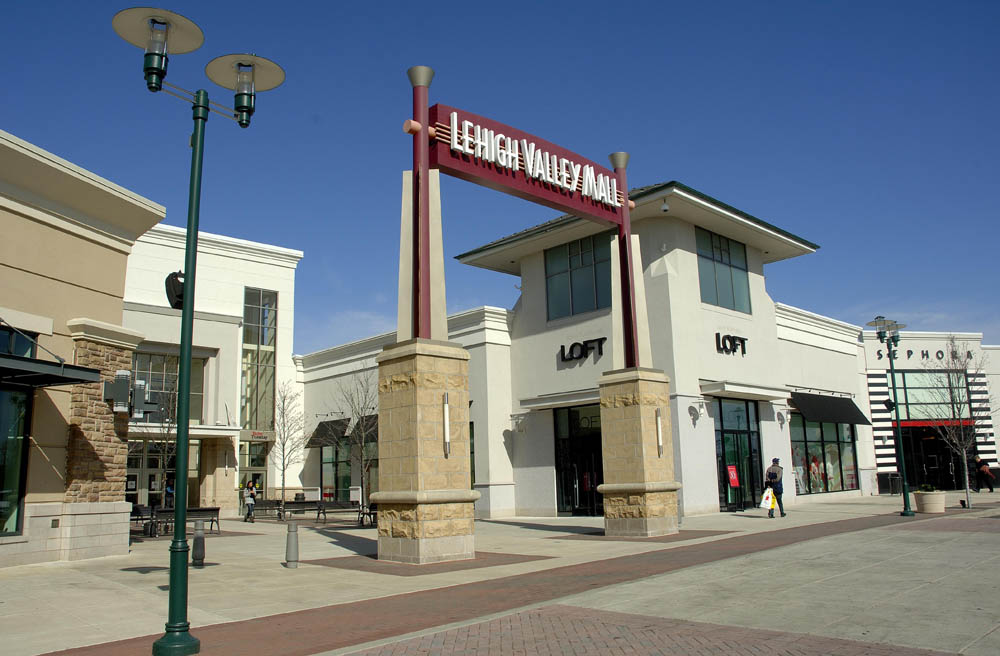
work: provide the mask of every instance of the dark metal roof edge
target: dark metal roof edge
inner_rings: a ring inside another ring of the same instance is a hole
[[[641,187],[633,188],[629,193],[629,198],[634,201],[672,187],[694,196],[704,201],[718,206],[764,228],[775,232],[813,250],[818,250],[820,246],[794,234],[747,213],[678,181],[669,181]],[[456,256],[455,259],[464,263],[464,260],[487,250],[514,243],[536,235],[545,233],[573,222],[587,220],[574,215],[566,214],[549,221],[501,238]]]
[[[0,367],[7,363],[17,366],[12,367],[31,375],[42,376],[53,376],[67,379],[66,382],[48,384],[43,386],[63,385],[101,382],[101,370],[74,365],[6,354],[0,354]],[[5,381],[9,384],[35,387],[39,386],[29,383],[19,383],[15,381]]]

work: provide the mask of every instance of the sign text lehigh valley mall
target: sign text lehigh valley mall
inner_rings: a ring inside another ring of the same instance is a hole
[[[617,225],[623,222],[623,204],[627,202],[626,190],[621,189],[617,173],[562,147],[494,120],[444,105],[437,104],[429,108],[429,122],[435,133],[430,145],[429,164],[447,174],[557,209],[584,218]]]
[[[468,120],[459,121],[457,110],[450,113],[450,148],[452,152],[460,152],[514,172],[520,171],[523,153],[523,169],[526,177],[560,187],[571,194],[577,192],[598,202],[617,207],[621,206],[618,196],[617,181],[614,177],[596,171],[593,165],[575,162],[568,158],[545,150],[526,138],[516,139]]]

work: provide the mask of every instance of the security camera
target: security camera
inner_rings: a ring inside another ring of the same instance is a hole
[[[664,214],[665,213],[669,212],[670,207],[666,199],[664,199],[661,206],[661,210]]]

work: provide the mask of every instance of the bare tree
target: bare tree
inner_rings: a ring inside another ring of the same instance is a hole
[[[936,433],[962,461],[964,487],[967,507],[971,507],[971,496],[969,490],[968,462],[975,448],[977,434],[988,419],[988,415],[976,412],[970,396],[969,379],[980,379],[985,370],[986,358],[984,354],[975,355],[966,343],[959,341],[951,334],[943,351],[945,358],[930,362],[924,367],[931,377],[927,389],[921,391],[927,394],[929,404],[918,406],[926,409],[927,419],[931,419]]]
[[[378,433],[378,385],[376,369],[363,366],[347,377],[337,382],[337,397],[333,402],[351,421],[344,435],[338,438],[340,446],[349,450],[352,465],[357,466],[361,473],[362,505],[366,505],[371,489],[371,467],[378,457],[377,437]]]
[[[275,400],[275,440],[270,450],[270,460],[281,474],[281,505],[285,503],[286,483],[286,472],[291,466],[302,462],[307,439],[304,430],[304,419],[300,405],[301,394],[292,382],[286,381],[278,387]]]
[[[162,506],[174,505],[179,502],[186,504],[186,500],[176,500],[176,480],[172,486],[174,499],[168,504],[167,496],[168,478],[174,474],[174,465],[176,461],[177,444],[176,440],[178,395],[176,378],[168,378],[165,382],[165,389],[151,393],[158,407],[154,416],[155,420],[154,438],[152,442],[159,453],[159,476]],[[186,476],[188,467],[186,463],[182,470]]]

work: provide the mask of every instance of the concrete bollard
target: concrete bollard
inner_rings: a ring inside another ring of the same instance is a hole
[[[298,540],[297,523],[291,520],[287,522],[287,531],[285,564],[287,568],[297,568],[299,557]]]
[[[205,543],[204,520],[196,520],[195,524],[192,549],[192,565],[199,568],[204,566],[205,552]]]

